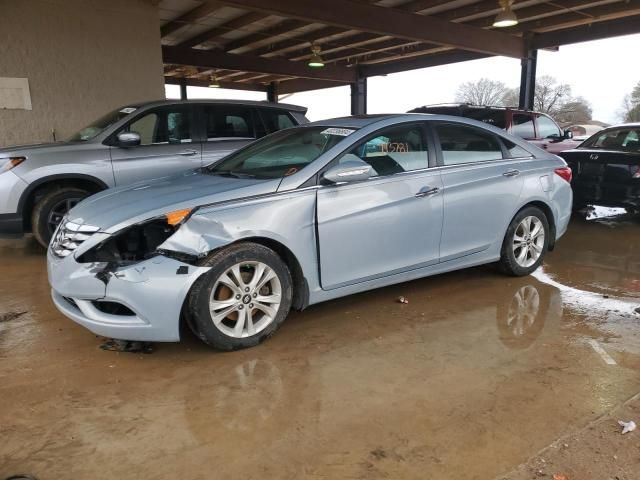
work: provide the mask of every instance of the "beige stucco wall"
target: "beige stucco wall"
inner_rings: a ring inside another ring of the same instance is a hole
[[[157,9],[150,0],[0,0],[0,77],[28,77],[32,104],[32,111],[0,109],[0,146],[53,140],[51,130],[55,130],[57,139],[64,139],[80,128],[113,109],[131,102],[164,98],[159,26]]]

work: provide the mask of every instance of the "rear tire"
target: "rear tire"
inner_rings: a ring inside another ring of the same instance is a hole
[[[525,276],[530,274],[538,268],[542,262],[545,254],[548,250],[550,229],[547,217],[539,208],[531,206],[525,208],[518,212],[511,222],[504,237],[499,264],[501,270],[505,273],[512,276]]]
[[[66,187],[50,191],[44,195],[36,204],[32,212],[32,231],[36,239],[43,247],[47,247],[58,224],[71,208],[91,194],[87,191],[79,188],[70,187]]]
[[[188,300],[189,325],[194,334],[207,344],[217,349],[228,351],[256,346],[274,333],[285,320],[291,308],[293,293],[291,276],[287,266],[277,253],[262,245],[253,243],[239,243],[215,252],[205,259],[200,265],[212,267],[210,271],[200,277],[191,289]]]

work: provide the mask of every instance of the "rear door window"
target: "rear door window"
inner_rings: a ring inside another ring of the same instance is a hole
[[[510,158],[528,158],[534,156],[530,152],[511,141],[505,138],[502,138],[502,141],[507,151]]]
[[[512,121],[511,132],[512,134],[525,139],[531,139],[536,138],[535,134],[533,116],[528,114],[515,113],[512,117]]]
[[[489,132],[484,131],[478,128],[460,124],[456,124],[440,123],[435,125],[435,130],[439,139],[442,155],[444,165],[454,165],[502,159],[503,155],[501,144],[496,136]]]
[[[248,107],[236,106],[208,105],[204,107],[205,141],[211,141],[223,139],[252,139],[256,138],[252,109]]]

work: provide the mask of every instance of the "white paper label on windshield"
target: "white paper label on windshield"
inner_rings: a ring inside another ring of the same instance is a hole
[[[137,108],[131,107],[127,107],[120,110],[120,113],[128,114],[133,113],[136,109]]]
[[[339,128],[328,128],[321,132],[321,134],[343,136],[347,136],[354,132],[356,130],[351,129]]]

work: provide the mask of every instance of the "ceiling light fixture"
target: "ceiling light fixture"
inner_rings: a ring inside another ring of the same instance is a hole
[[[220,85],[217,79],[217,76],[215,75],[211,75],[210,80],[209,88],[220,88]]]
[[[312,68],[320,68],[325,66],[324,62],[320,55],[321,51],[321,47],[312,43],[311,48],[312,54],[307,65]]]
[[[499,0],[501,11],[496,17],[493,23],[493,27],[502,28],[514,26],[518,24],[518,19],[516,15],[512,9],[513,0]]]

